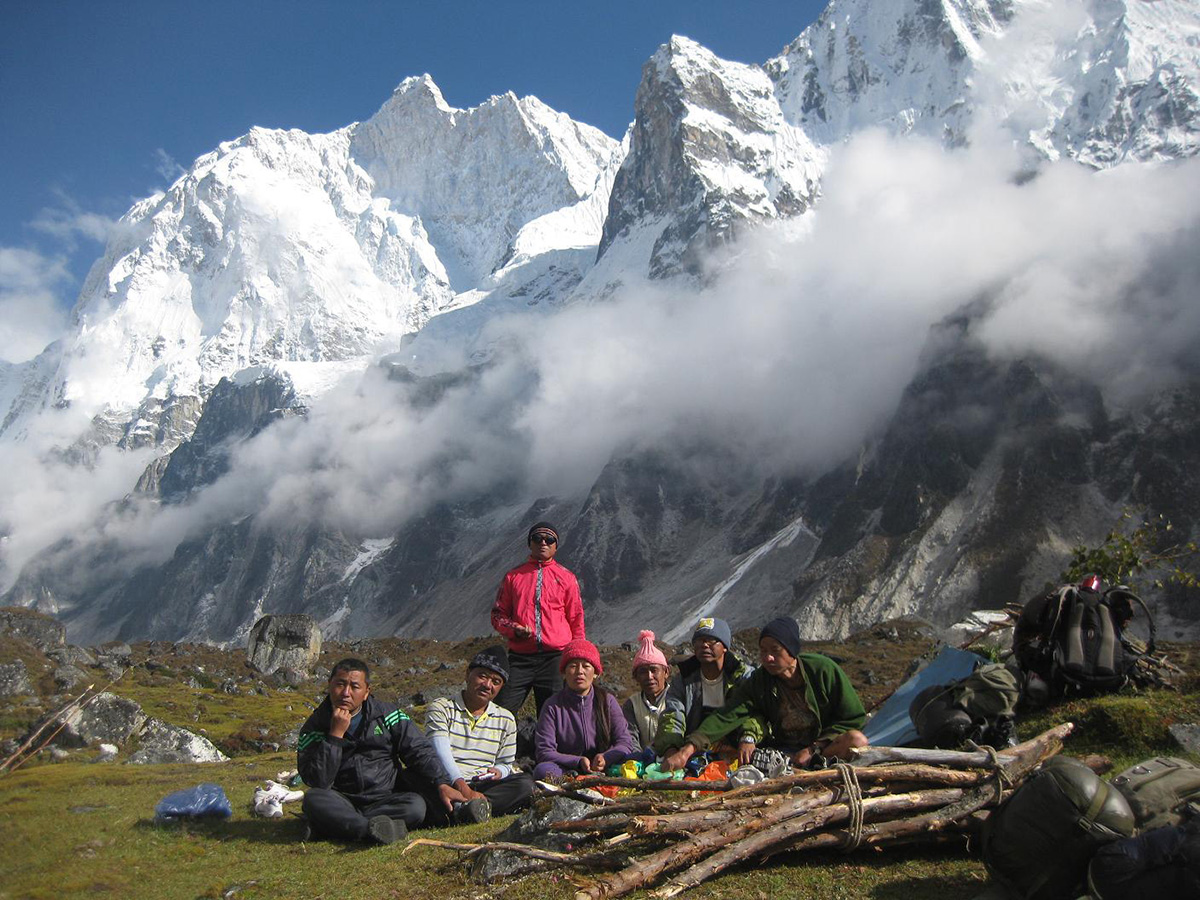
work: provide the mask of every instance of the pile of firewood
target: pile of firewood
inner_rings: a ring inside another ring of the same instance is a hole
[[[576,797],[592,797],[587,788],[606,784],[635,789],[635,794],[614,799],[594,797],[598,805],[578,819],[551,823],[551,831],[572,836],[572,851],[560,852],[517,843],[455,844],[423,839],[410,844],[448,847],[476,857],[492,852],[518,853],[530,860],[524,871],[563,867],[591,874],[578,877],[576,900],[601,900],[657,885],[651,896],[671,898],[734,865],[779,854],[835,848],[851,851],[859,847],[959,840],[978,827],[980,820],[1046,759],[1059,752],[1073,725],[1063,724],[1000,754],[987,748],[968,752],[890,748],[864,748],[851,765],[797,773],[732,789],[720,783],[654,782],[593,776],[569,782],[565,792]],[[694,800],[684,793],[706,792]]]

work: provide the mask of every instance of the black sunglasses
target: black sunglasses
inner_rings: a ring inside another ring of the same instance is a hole
[[[557,539],[553,536],[539,535],[535,535],[530,538],[530,543],[541,543],[549,545],[553,545],[557,543]]]

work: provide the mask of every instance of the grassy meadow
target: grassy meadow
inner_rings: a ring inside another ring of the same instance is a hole
[[[255,787],[296,763],[287,739],[322,694],[319,678],[294,688],[246,670],[243,654],[200,646],[137,644],[130,668],[110,690],[139,702],[148,714],[205,734],[232,757],[221,764],[134,766],[121,763],[137,746],[125,747],[116,763],[94,764],[95,748],[78,749],[56,763],[45,752],[0,780],[0,900],[78,898],[169,900],[279,898],[499,898],[549,900],[572,897],[576,885],[566,873],[531,875],[493,886],[472,883],[454,852],[431,847],[362,847],[324,842],[303,842],[297,803],[287,805],[283,819],[254,818],[249,807]],[[970,900],[987,887],[984,867],[967,847],[890,849],[774,858],[765,863],[736,869],[689,893],[694,898],[873,898],[877,900]],[[1176,645],[1171,657],[1187,671],[1176,690],[1133,691],[1064,704],[1021,721],[1022,738],[1063,720],[1079,725],[1066,750],[1077,755],[1102,752],[1118,769],[1153,754],[1183,755],[1166,730],[1170,723],[1200,719],[1200,647]],[[409,699],[417,692],[459,683],[467,659],[488,640],[453,642],[391,639],[326,647],[320,666],[351,653],[375,664],[374,689],[387,699]],[[839,657],[869,706],[898,684],[911,661],[933,646],[919,626],[901,622],[879,627],[842,643],[813,646]],[[153,824],[154,805],[169,792],[208,781],[222,785],[235,810],[231,820],[168,826]],[[17,736],[61,698],[45,695],[0,706],[0,738]],[[628,671],[632,648],[604,648],[607,685],[624,694],[634,689]],[[479,842],[499,833],[509,819],[421,834],[450,841]],[[24,648],[22,658],[40,689],[49,685],[39,652]],[[6,660],[16,651],[11,643],[0,647]],[[419,722],[424,706],[408,705]]]

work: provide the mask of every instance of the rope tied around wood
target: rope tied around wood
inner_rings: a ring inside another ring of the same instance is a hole
[[[1013,787],[1013,782],[1007,773],[999,758],[998,750],[989,745],[979,745],[969,739],[966,743],[968,749],[984,752],[988,757],[987,767],[995,774],[996,803],[1000,803],[1003,797],[1003,790]]]
[[[860,846],[863,838],[863,796],[855,768],[844,762],[836,762],[833,767],[841,776],[843,783],[845,795],[845,801],[849,810],[849,838],[847,844],[842,848],[846,852],[851,852]]]

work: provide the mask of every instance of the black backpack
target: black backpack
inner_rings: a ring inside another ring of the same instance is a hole
[[[1200,828],[1189,826],[1164,826],[1134,837],[1123,838],[1099,848],[1089,864],[1087,885],[1090,897],[1096,900],[1148,900],[1152,898],[1171,900],[1200,897]]]
[[[1024,675],[1022,698],[1027,704],[1036,706],[1069,693],[1094,693],[1115,691],[1127,682],[1139,657],[1153,652],[1155,632],[1153,619],[1143,601],[1126,586],[1106,588],[1097,576],[1088,576],[1079,584],[1065,585],[1026,604],[1014,630],[1014,653]],[[1144,653],[1137,652],[1126,638],[1125,629],[1133,617],[1135,604],[1144,612],[1149,632],[1149,641]]]
[[[1134,833],[1134,817],[1125,798],[1077,759],[1059,756],[1050,759],[985,820],[982,831],[982,851],[985,864],[991,875],[1024,900],[1059,900],[1076,897],[1087,876],[1087,867],[1097,848]]]

